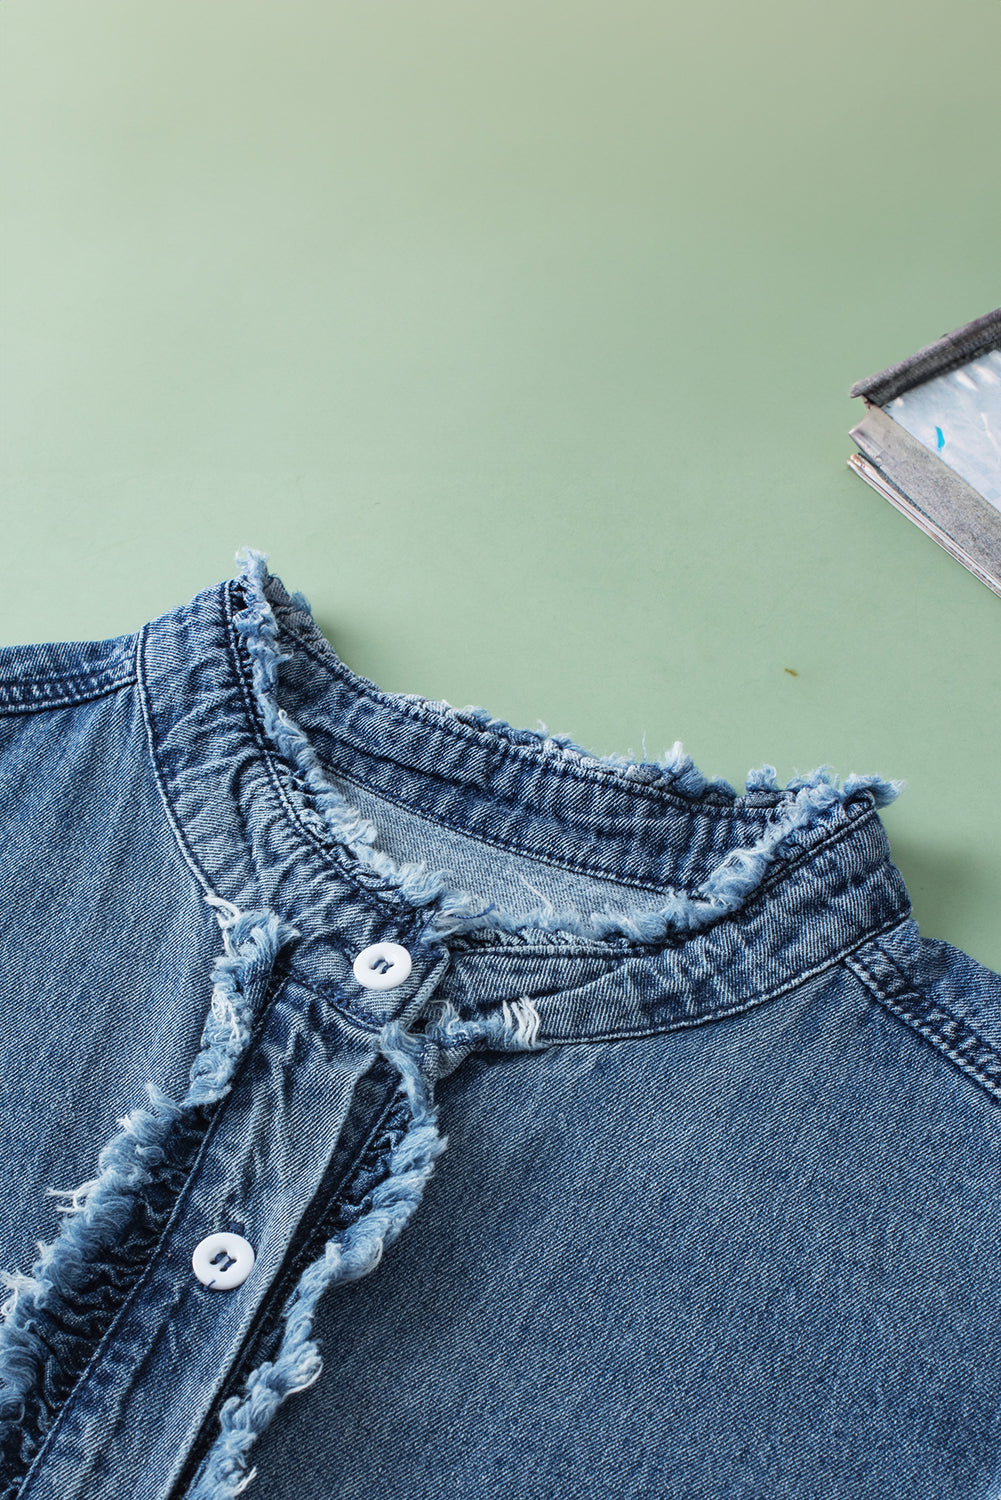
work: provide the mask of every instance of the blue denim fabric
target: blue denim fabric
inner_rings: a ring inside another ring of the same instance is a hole
[[[1001,978],[947,944],[919,936],[877,812],[897,785],[820,770],[779,789],[770,766],[750,775],[745,793],[701,775],[677,745],[659,765],[591,756],[566,740],[509,728],[480,711],[383,693],[342,666],[307,611],[252,553],[239,576],[118,641],[7,648],[0,656],[2,1263],[9,1268],[0,1337],[2,1500],[219,1500],[248,1491],[277,1500],[603,1500],[607,1497],[998,1500],[1001,1487]],[[242,1235],[257,1256],[249,1277],[229,1291],[203,1284],[191,1267],[195,1247],[217,1231]],[[358,954],[385,941],[403,946],[413,965],[404,982],[379,991],[355,977]]]

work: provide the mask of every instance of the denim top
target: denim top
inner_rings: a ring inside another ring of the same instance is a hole
[[[780,788],[769,765],[749,775],[744,793],[700,774],[678,744],[657,764],[590,754],[563,737],[513,729],[484,712],[382,691],[345,668],[294,595],[250,552],[239,575],[120,640],[13,647],[0,652],[0,1004],[2,1008],[0,1257],[7,1292],[0,1329],[0,1500],[226,1500],[249,1489],[278,1500],[606,1497],[1001,1497],[1001,978],[949,945],[919,935],[878,814],[900,784],[821,769]],[[227,1290],[199,1279],[192,1259],[202,1247],[244,1278]]]

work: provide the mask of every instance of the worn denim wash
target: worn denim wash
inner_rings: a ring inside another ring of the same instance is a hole
[[[220,1500],[246,1492],[275,1500],[602,1500],[606,1497],[993,1500],[1001,1496],[1001,978],[948,944],[920,937],[878,813],[899,784],[819,770],[780,789],[770,766],[750,775],[745,793],[700,774],[678,745],[659,764],[593,756],[563,738],[513,729],[482,712],[384,692],[345,669],[308,611],[251,552],[240,575],[120,640],[7,648],[0,656],[2,1128],[0,1234],[7,1289],[0,1335],[3,1500]],[[209,1247],[220,1285],[195,1275],[194,1252],[215,1233],[242,1237],[257,1258],[239,1285],[221,1285],[239,1255]]]

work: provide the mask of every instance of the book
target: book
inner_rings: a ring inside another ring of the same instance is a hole
[[[865,400],[865,415],[850,433],[860,451],[848,459],[849,466],[997,594],[1001,595],[1001,311],[1000,307],[946,335],[898,363],[853,384],[850,395]]]

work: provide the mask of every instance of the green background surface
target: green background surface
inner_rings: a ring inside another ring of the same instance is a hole
[[[4,563],[0,634],[4,643],[119,636],[233,572],[236,547],[258,545],[290,588],[302,588],[341,657],[385,688],[486,707],[510,722],[568,733],[594,751],[659,755],[679,737],[702,770],[742,786],[748,768],[773,762],[782,780],[819,764],[907,779],[908,789],[883,815],[922,928],[1001,970],[1001,801],[998,790],[1001,601],[849,472],[850,385],[1001,302],[1001,189],[997,115],[1001,9],[995,0],[873,0],[609,4],[252,0],[7,0],[0,13]]]

